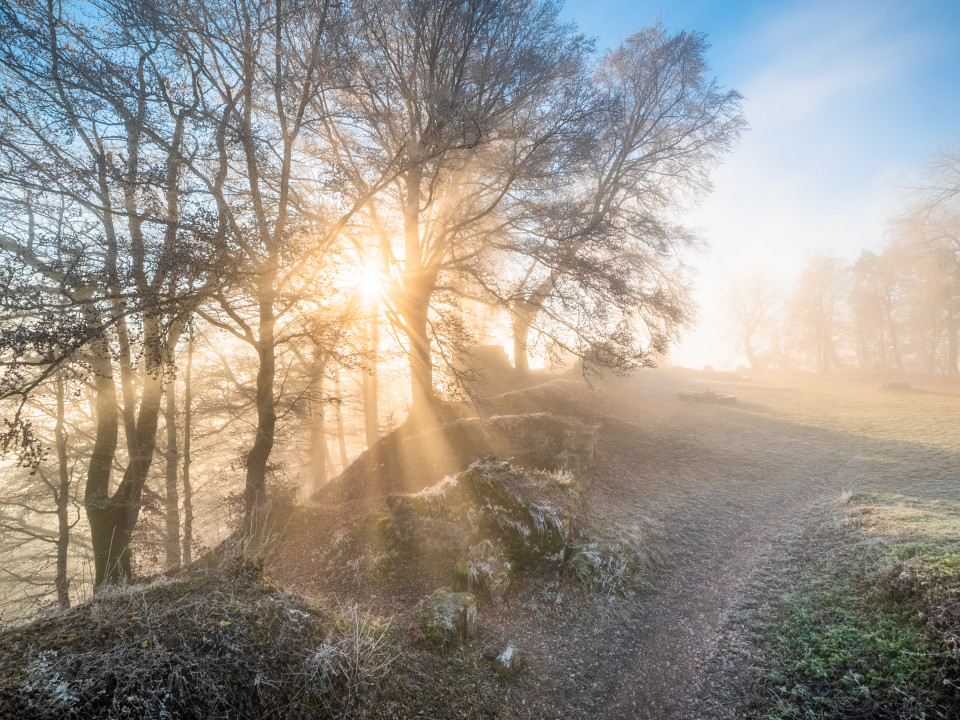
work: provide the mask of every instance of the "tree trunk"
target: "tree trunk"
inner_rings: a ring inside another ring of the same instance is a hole
[[[404,323],[410,344],[409,361],[410,366],[412,405],[411,414],[418,422],[430,423],[436,421],[436,401],[433,384],[433,371],[427,318],[429,301],[427,298],[421,301],[412,301],[404,314]]]
[[[186,568],[192,561],[192,524],[193,520],[192,487],[190,478],[191,454],[192,408],[192,367],[194,344],[193,326],[191,321],[187,350],[187,356],[184,379],[184,411],[182,469],[183,491],[183,526],[182,565]]]
[[[89,469],[85,494],[85,504],[91,531],[95,570],[95,587],[129,581],[132,577],[132,564],[129,545],[139,514],[142,490],[153,459],[162,397],[162,368],[148,368],[144,376],[140,406],[132,436],[127,438],[130,457],[122,479],[113,495],[109,494],[111,467],[116,448],[118,417],[115,386],[109,348],[104,340],[94,350],[94,361],[97,425],[97,435]],[[146,358],[164,358],[159,341],[160,331],[158,318],[152,317],[144,319]]]
[[[946,375],[956,375],[960,370],[958,367],[958,356],[960,349],[958,346],[958,332],[960,332],[960,325],[955,317],[950,317],[947,322],[948,343],[947,347],[946,370]]]
[[[900,344],[892,311],[892,302],[889,296],[885,296],[883,302],[890,341],[890,348],[892,352],[896,369],[902,369],[902,362],[900,348]]]
[[[170,569],[180,564],[182,557],[178,484],[178,473],[179,457],[176,418],[176,380],[172,377],[166,388],[166,405],[164,414],[165,418],[167,443],[165,477],[165,543],[166,565]]]
[[[528,339],[532,318],[530,312],[515,305],[512,320],[512,326],[514,353],[514,367],[518,374],[525,375],[529,373]]]
[[[131,458],[120,484],[112,497],[101,496],[95,502],[88,504],[87,511],[91,532],[95,564],[95,586],[127,582],[132,579],[132,561],[129,545],[139,516],[142,487],[151,465],[160,408],[160,383],[157,379],[155,388],[145,388],[137,430],[139,448],[136,456]]]
[[[88,469],[84,498],[84,504],[90,527],[94,558],[95,577],[94,582],[97,588],[104,582],[113,555],[111,551],[114,532],[114,519],[116,509],[109,496],[110,476],[118,442],[119,420],[115,383],[109,348],[105,339],[100,338],[93,345],[92,367],[95,396],[94,406],[96,426],[94,445]]]
[[[554,279],[552,275],[546,278],[523,299],[514,302],[511,309],[514,347],[514,366],[518,373],[525,374],[529,372],[529,336],[530,330],[545,301],[554,287]]]
[[[437,270],[428,271],[424,264],[424,251],[421,245],[419,226],[420,196],[422,178],[421,169],[415,166],[408,174],[405,180],[404,233],[405,244],[403,285],[404,293],[400,307],[406,333],[410,344],[409,357],[411,381],[412,416],[417,422],[432,423],[436,421],[436,404],[433,385],[433,373],[428,323],[429,305]]]
[[[366,360],[367,365],[362,375],[362,399],[364,415],[365,437],[367,449],[374,446],[379,438],[378,395],[378,346],[379,342],[378,321],[376,306],[374,307],[367,336],[368,344],[368,354]]]
[[[341,471],[345,470],[348,464],[348,455],[346,447],[342,408],[343,399],[341,390],[340,373],[339,368],[335,372],[334,380],[335,384],[335,410],[336,432],[339,447]]]
[[[326,462],[326,466],[331,472],[335,468],[335,464],[330,450],[328,441],[328,437],[324,436],[322,439],[322,448]]]
[[[744,336],[744,351],[748,361],[751,370],[756,371],[760,370],[760,364],[752,345],[751,338],[751,333]]]
[[[310,452],[312,473],[312,489],[311,494],[324,486],[328,480],[328,452],[326,444],[325,407],[323,400],[323,388],[326,360],[318,362],[315,368],[314,390],[315,394],[311,403],[312,417],[311,440],[311,448]]]
[[[59,605],[64,608],[70,607],[69,582],[67,574],[67,566],[70,529],[68,510],[70,491],[70,478],[67,457],[67,444],[65,430],[65,398],[63,373],[58,373],[56,377],[56,390],[57,416],[55,428],[55,438],[58,462],[59,486],[56,495],[56,502],[58,522],[57,551],[55,586]]]
[[[256,405],[258,422],[254,444],[247,456],[247,467],[245,491],[245,520],[248,527],[256,520],[266,504],[266,466],[274,441],[276,417],[274,393],[275,357],[273,291],[273,275],[269,274],[259,288],[260,304],[260,318],[259,339],[257,345],[259,364],[257,379]]]

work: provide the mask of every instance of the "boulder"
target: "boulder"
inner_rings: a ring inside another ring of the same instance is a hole
[[[582,502],[580,487],[572,476],[536,471],[519,471],[511,469],[509,464],[484,457],[458,476],[458,484],[471,500],[469,518],[476,536],[482,538],[498,538],[509,560],[521,568],[537,567],[546,564],[562,564],[567,546],[581,532]]]
[[[490,591],[492,599],[501,598],[509,584],[509,569],[513,566],[525,568],[562,564],[567,546],[581,531],[582,502],[579,484],[569,475],[512,468],[509,464],[487,456],[475,462],[466,470],[418,493],[388,496],[387,502],[395,534],[401,545],[442,554],[467,555],[470,548],[475,550],[465,559],[468,584],[472,564],[476,583]]]
[[[483,589],[494,603],[498,604],[502,602],[511,582],[511,564],[506,558],[502,544],[497,540],[485,539],[469,548],[469,558],[467,564],[467,589],[473,593]]]
[[[454,478],[448,477],[436,485],[426,488],[418,493],[394,494],[388,496],[386,502],[390,515],[390,526],[397,541],[403,546],[446,553],[464,551],[470,545],[466,521],[466,510],[461,507],[463,503]]]

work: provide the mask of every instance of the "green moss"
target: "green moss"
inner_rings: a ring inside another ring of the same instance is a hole
[[[422,630],[428,645],[441,650],[461,645],[474,636],[476,621],[476,600],[474,594],[463,592],[451,592],[445,589],[439,589],[430,595],[422,599],[418,607]]]

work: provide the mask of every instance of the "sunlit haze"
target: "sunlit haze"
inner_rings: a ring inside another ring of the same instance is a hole
[[[745,95],[744,111],[751,128],[713,175],[714,191],[689,217],[711,248],[695,262],[700,272],[696,296],[702,308],[698,325],[670,355],[676,363],[694,367],[709,364],[731,368],[743,361],[725,337],[721,294],[732,277],[745,268],[757,268],[790,282],[810,250],[824,249],[852,261],[862,249],[878,249],[883,240],[886,222],[931,154],[959,141],[960,123],[960,4],[951,0],[908,2],[842,0],[826,2],[722,2],[714,0],[668,3],[644,0],[575,0],[566,4],[565,14],[603,46],[613,46],[632,30],[647,25],[658,15],[668,29],[706,32],[712,45],[708,58],[719,81]]]
[[[960,718],[960,0],[0,0],[0,720],[423,718],[433,720],[690,720]]]

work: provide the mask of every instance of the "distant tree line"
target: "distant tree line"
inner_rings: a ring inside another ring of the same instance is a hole
[[[866,250],[851,264],[823,252],[810,256],[792,288],[781,288],[760,273],[735,280],[727,291],[727,303],[733,337],[753,369],[798,369],[826,373],[848,370],[890,370],[949,375],[960,374],[960,148],[942,153],[928,166],[924,183],[912,191],[905,207],[890,219],[887,239],[880,252]]]
[[[619,371],[651,364],[691,316],[684,257],[697,240],[677,219],[678,203],[709,188],[708,172],[744,129],[738,93],[723,89],[709,76],[704,35],[650,27],[604,54],[558,17],[558,5],[540,0],[359,0],[349,3],[310,0],[1,0],[0,5],[0,398],[4,420],[0,539],[13,581],[30,581],[23,561],[45,543],[55,549],[55,584],[60,603],[68,604],[67,547],[78,526],[94,587],[131,578],[142,511],[153,508],[163,527],[153,567],[191,562],[200,487],[243,474],[240,517],[256,523],[273,484],[292,474],[314,488],[345,463],[343,375],[353,376],[362,402],[363,444],[371,445],[385,425],[377,410],[381,325],[395,338],[406,359],[410,415],[417,423],[437,422],[439,401],[435,371],[475,337],[463,314],[464,302],[490,307],[510,318],[517,371],[527,371],[530,349],[565,351]],[[356,288],[372,268],[377,289],[372,299]],[[337,427],[340,453],[331,453],[326,441],[331,424]]]

